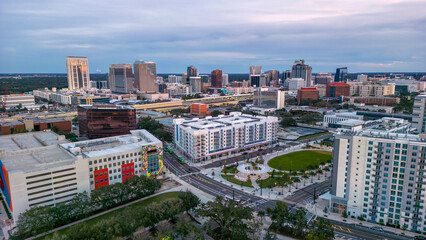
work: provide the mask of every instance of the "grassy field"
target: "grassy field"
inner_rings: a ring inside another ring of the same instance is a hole
[[[223,178],[230,182],[235,184],[236,186],[240,186],[253,187],[252,182],[251,184],[251,180],[249,180],[246,182],[241,181],[234,178],[234,175],[223,175],[225,174],[221,175]]]
[[[271,168],[279,169],[280,165],[283,168],[281,169],[287,171],[291,170],[294,171],[298,171],[302,169],[307,170],[307,166],[311,165],[312,166],[316,166],[320,164],[320,162],[326,162],[332,159],[331,152],[316,150],[312,150],[310,151],[306,150],[304,151],[300,151],[291,153],[276,157],[269,161],[268,164]]]
[[[305,136],[300,137],[296,140],[303,140],[317,137],[327,134],[331,133],[327,131],[328,132],[323,132],[315,134],[313,134]]]
[[[169,199],[177,198],[179,192],[168,192],[166,193],[160,194],[142,201],[123,208],[116,210],[100,216],[78,224],[76,225],[84,224],[88,224],[93,225],[97,223],[102,220],[107,219],[112,217],[116,214],[125,210],[129,209],[129,208],[136,212],[137,211],[142,208],[144,208],[150,204],[154,202],[160,202]],[[49,239],[53,236],[54,232],[50,234],[45,236],[37,239]],[[59,231],[57,231],[61,234],[66,234],[69,229],[70,228],[66,228]]]

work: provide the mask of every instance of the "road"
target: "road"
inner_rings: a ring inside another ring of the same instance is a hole
[[[240,201],[241,203],[251,207],[256,211],[262,211],[266,212],[266,208],[272,208],[276,205],[277,201],[267,200],[222,183],[200,173],[200,169],[179,162],[176,156],[168,153],[164,151],[164,161],[165,165],[170,171],[189,184],[215,197],[220,196],[232,199],[233,198]],[[342,222],[330,220],[335,230],[336,237],[347,239],[364,239],[368,240],[391,239],[399,239],[404,240],[412,238],[397,235],[385,232],[384,233],[372,230],[366,227],[354,224],[349,224]],[[323,182],[314,184],[298,190],[291,196],[283,200],[294,212],[297,209],[296,204],[304,200],[312,200],[314,187],[316,192],[326,192],[330,187],[331,179]],[[308,213],[307,218],[309,220],[315,218],[314,214]]]

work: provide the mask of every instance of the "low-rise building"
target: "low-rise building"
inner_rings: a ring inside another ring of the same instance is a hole
[[[191,114],[199,116],[207,116],[207,104],[197,103],[193,103],[190,108]]]
[[[68,120],[62,117],[46,118],[40,118],[36,117],[34,118],[26,118],[8,121],[8,120],[0,120],[0,135],[7,135],[17,133],[21,133],[25,131],[42,131],[52,129],[54,126],[59,132],[70,133],[72,128],[72,124],[71,120]]]
[[[315,88],[302,88],[297,91],[297,100],[299,105],[300,105],[302,101],[313,100],[318,100],[319,98],[319,91]]]
[[[349,97],[350,95],[350,85],[347,84],[343,82],[333,82],[335,83],[327,84],[326,89],[326,97]]]
[[[110,105],[79,105],[78,108],[78,117],[79,129],[80,135],[85,136],[91,139],[98,138],[114,136],[130,133],[130,130],[136,129],[136,110],[130,107]]]
[[[278,122],[278,118],[270,116],[266,117],[262,116],[254,116],[243,114],[239,112],[232,112],[227,116],[221,115],[217,117],[207,117],[203,119],[194,118],[196,119],[187,120],[180,118],[174,119],[173,123],[174,127],[174,133],[173,140],[174,144],[179,151],[193,162],[198,162],[209,159],[212,159],[223,154],[234,153],[244,149],[260,145],[267,145],[275,142],[277,138]]]
[[[23,109],[27,106],[34,106],[35,104],[35,100],[34,95],[26,94],[11,94],[9,95],[0,95],[0,108],[4,107],[8,109],[15,107],[22,106]]]
[[[347,120],[363,120],[364,117],[361,115],[357,115],[357,112],[336,112],[336,113],[324,115],[323,120],[323,126],[327,127],[331,127],[330,124],[334,124]]]
[[[79,193],[85,192],[89,194],[93,190],[102,186],[123,182],[134,175],[143,175],[160,174],[163,168],[162,153],[162,142],[145,130],[136,130],[127,135],[73,143],[69,143],[64,136],[60,136],[52,132],[34,132],[0,137],[0,179],[1,190],[7,207],[15,219],[28,208],[39,206],[51,206],[68,202]]]

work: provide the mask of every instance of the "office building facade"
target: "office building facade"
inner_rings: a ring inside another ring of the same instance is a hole
[[[288,90],[291,91],[296,91],[302,88],[303,87],[305,87],[305,80],[302,78],[292,78],[287,80],[288,82]]]
[[[270,108],[280,109],[285,107],[285,93],[284,91],[274,90],[263,90],[262,92],[262,88],[257,88],[255,92],[253,94],[253,104],[255,107]]]
[[[34,95],[26,94],[12,94],[8,95],[0,95],[0,108],[3,108],[8,109],[20,106],[23,108],[27,107],[25,106],[30,106],[35,105],[35,99]]]
[[[218,88],[222,88],[222,71],[218,69],[211,71],[211,87]]]
[[[319,90],[318,90],[315,88],[302,88],[297,90],[297,101],[299,105],[304,101],[311,100],[318,100],[319,98]]]
[[[190,77],[197,77],[198,75],[198,73],[197,68],[196,68],[192,65],[188,67],[187,68],[186,83],[187,84],[189,84]]]
[[[334,98],[341,97],[349,97],[350,95],[350,85],[347,84],[343,82],[337,82],[329,84],[326,87],[326,97],[336,97]]]
[[[335,78],[334,82],[345,82],[346,84],[347,80],[348,71],[347,67],[340,67],[342,68],[337,68],[336,71]]]
[[[68,89],[72,90],[77,89],[88,89],[91,87],[90,84],[90,79],[88,61],[87,57],[77,57],[70,56],[66,57],[67,74],[68,82]]]
[[[111,105],[79,105],[78,108],[78,117],[79,129],[80,135],[86,136],[91,139],[107,137],[121,135],[130,133],[130,131],[136,129],[136,110],[132,108],[128,107]]]
[[[300,78],[304,79],[305,85],[305,87],[310,87],[312,84],[311,78],[312,76],[312,67],[308,65],[306,65],[304,60],[296,60],[292,68],[291,74],[291,78]]]
[[[156,81],[157,74],[156,69],[156,63],[152,62],[148,62],[141,60],[137,60],[134,64],[134,87],[140,91],[143,92],[157,92],[158,90],[158,84],[154,81]]]
[[[195,119],[187,120],[179,118],[173,120],[174,130],[173,142],[179,151],[193,162],[198,162],[209,159],[212,159],[228,152],[236,152],[240,150],[260,145],[267,145],[275,142],[277,138],[278,122],[278,117],[269,117],[245,115],[238,112],[233,112],[228,116],[208,117],[204,119]]]
[[[132,68],[131,64],[111,64],[109,69],[108,80],[109,87],[112,92],[127,93],[133,90],[134,81],[132,72]]]
[[[190,77],[189,84],[190,82],[191,92],[192,94],[201,93],[202,89],[202,86],[201,77]]]

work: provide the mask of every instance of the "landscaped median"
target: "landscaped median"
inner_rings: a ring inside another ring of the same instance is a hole
[[[228,181],[235,184],[237,186],[253,187],[253,186],[250,180],[249,180],[245,182],[238,180],[234,178],[234,175],[228,175],[222,174],[221,176]]]
[[[315,169],[323,163],[331,162],[332,156],[332,152],[317,150],[306,150],[300,151],[290,153],[276,157],[272,159],[267,164],[272,168],[287,171],[295,171]]]

